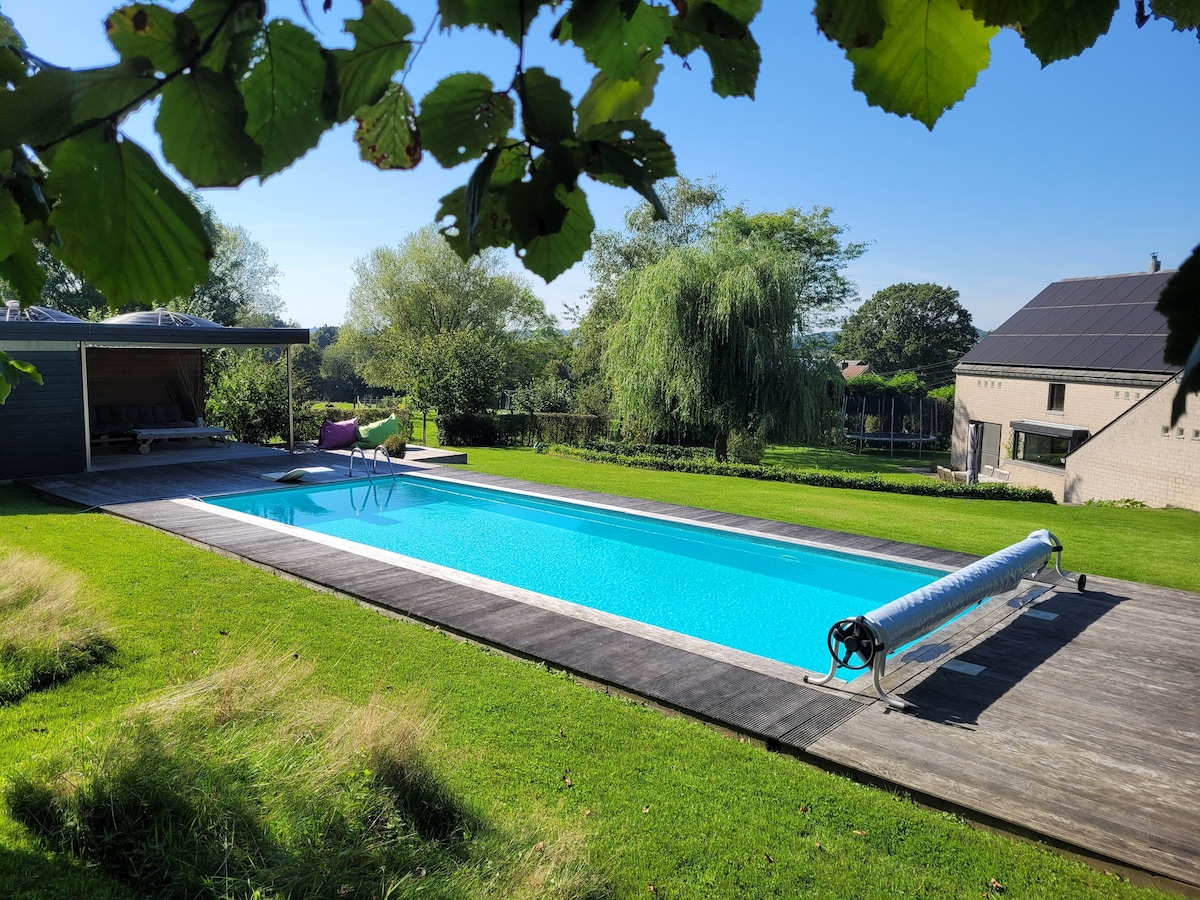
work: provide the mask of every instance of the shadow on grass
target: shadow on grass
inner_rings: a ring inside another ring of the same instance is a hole
[[[0,880],[6,900],[45,900],[49,898],[87,898],[91,900],[128,900],[129,888],[67,856],[35,850],[19,850],[0,846]]]
[[[0,645],[0,706],[18,702],[28,694],[52,688],[68,681],[73,677],[92,668],[106,664],[115,652],[115,646],[104,637],[92,636],[81,640],[34,647]]]
[[[151,728],[142,728],[100,753],[68,782],[65,776],[15,777],[5,792],[11,815],[56,851],[77,858],[136,891],[167,898],[272,895],[315,897],[404,895],[418,891],[445,897],[472,897],[469,877],[458,890],[451,875],[469,858],[467,839],[483,827],[423,766],[385,759],[350,774],[330,772],[324,783],[272,781],[269,761],[264,769],[235,753],[226,758],[189,749],[186,741],[169,748]],[[66,878],[70,868],[49,861],[55,878]]]

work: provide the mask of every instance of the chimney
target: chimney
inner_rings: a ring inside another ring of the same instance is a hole
[[[1161,268],[1161,264],[1158,258],[1157,252],[1152,252],[1151,255],[1148,271],[1149,274],[1157,273]]]

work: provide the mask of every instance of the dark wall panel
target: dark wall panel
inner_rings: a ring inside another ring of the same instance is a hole
[[[83,394],[80,359],[77,351],[24,351],[13,353],[16,357],[34,364],[44,378],[44,384],[39,386],[23,378],[0,408],[0,480],[84,471],[86,467],[85,433],[83,422]]]

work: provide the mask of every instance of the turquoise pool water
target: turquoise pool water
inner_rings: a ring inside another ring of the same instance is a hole
[[[828,670],[827,632],[835,620],[867,612],[946,574],[941,571],[819,549],[771,539],[516,493],[419,478],[402,477],[352,485],[339,484],[266,491],[207,500],[211,504],[443,566],[815,671]]]

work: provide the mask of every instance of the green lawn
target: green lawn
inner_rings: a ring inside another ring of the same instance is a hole
[[[995,878],[1010,897],[1081,898],[1157,896],[1042,849],[968,827],[960,821],[707,729],[586,688],[541,667],[504,658],[417,626],[393,620],[170,538],[102,515],[47,506],[11,488],[0,488],[0,517],[10,542],[82,574],[81,592],[105,622],[117,651],[105,665],[0,709],[0,770],[5,777],[91,752],[133,706],[248,655],[267,660],[299,660],[311,668],[287,692],[289,707],[300,719],[332,702],[360,710],[386,699],[421,709],[422,755],[447,791],[482,824],[453,853],[427,868],[437,876],[398,884],[391,896],[642,897],[654,892],[667,897],[983,897]],[[1145,579],[1162,571],[1156,560],[1195,544],[1198,517],[1167,511],[1096,509],[899,497],[635,470],[540,456],[527,450],[470,450],[470,469],[857,530],[982,552],[1044,525],[1064,531],[1069,565]],[[23,828],[0,809],[0,882],[12,897],[132,897],[126,885],[36,844]],[[1131,551],[1124,562],[1109,544],[1159,545],[1148,561]],[[871,529],[848,528],[859,518],[879,524]]]
[[[937,465],[949,466],[949,452],[929,450],[919,455],[905,448],[892,453],[885,449],[865,448],[860,452],[855,449],[831,449],[779,446],[768,446],[762,458],[762,463],[812,471],[830,472],[839,474],[850,473],[876,474],[896,480],[920,480]]]

